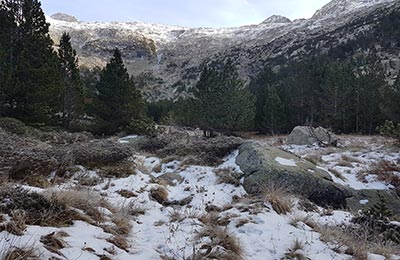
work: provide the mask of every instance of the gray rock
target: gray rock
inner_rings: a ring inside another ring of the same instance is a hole
[[[389,209],[396,215],[400,215],[400,197],[391,191],[379,190],[359,190],[354,192],[354,196],[346,200],[349,210],[356,212],[360,210],[367,209],[379,201],[378,194],[382,195],[386,202]]]
[[[156,180],[161,181],[165,181],[168,185],[172,186],[176,186],[176,184],[179,184],[183,182],[183,178],[178,174],[174,172],[169,172],[171,173],[166,173],[156,178]]]
[[[296,126],[293,130],[287,139],[287,144],[300,145],[310,145],[321,142],[327,145],[335,145],[338,141],[338,137],[323,127],[319,127],[315,128],[307,126]]]
[[[242,145],[239,149],[239,154],[235,161],[240,167],[244,174],[244,180],[243,185],[246,191],[252,194],[263,193],[263,188],[272,183],[282,185],[291,192],[305,197],[319,205],[337,208],[345,207],[347,198],[353,194],[350,189],[333,182],[330,176],[327,172],[316,167],[315,165],[292,154],[266,144],[262,144],[253,142],[249,142]]]

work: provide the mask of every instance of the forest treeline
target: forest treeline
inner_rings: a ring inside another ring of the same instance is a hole
[[[387,84],[380,61],[373,52],[344,59],[340,59],[327,55],[321,55],[287,63],[279,67],[266,67],[259,75],[251,80],[249,87],[245,87],[245,83],[239,79],[235,66],[228,60],[222,67],[205,66],[196,85],[185,99],[147,103],[142,97],[137,87],[135,78],[129,75],[122,60],[123,55],[118,48],[114,50],[107,65],[101,69],[97,68],[91,69],[79,67],[77,55],[71,44],[71,37],[66,33],[62,34],[60,42],[55,44],[49,36],[49,27],[38,0],[2,0],[0,7],[0,116],[16,118],[32,125],[62,127],[71,131],[87,130],[100,135],[108,135],[123,131],[131,133],[139,133],[150,134],[154,132],[154,122],[160,124],[175,124],[227,131],[256,130],[263,133],[286,133],[298,125],[321,125],[342,133],[372,133],[387,120],[391,120],[395,124],[400,122],[400,78],[393,84]]]

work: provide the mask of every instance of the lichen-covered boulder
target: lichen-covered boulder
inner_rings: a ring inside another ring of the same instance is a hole
[[[298,145],[311,145],[317,143],[322,143],[328,145],[335,145],[338,141],[338,137],[332,133],[328,130],[322,127],[315,128],[307,126],[297,126],[291,132],[287,139],[287,144]]]
[[[319,205],[337,208],[345,207],[347,198],[353,194],[350,189],[338,184],[334,183],[329,173],[319,168],[315,165],[292,154],[266,144],[262,144],[254,142],[249,142],[240,146],[236,162],[240,167],[244,175],[239,177],[244,177],[243,185],[246,191],[252,194],[260,193],[264,192],[264,187],[268,187],[271,183],[281,185],[293,193],[305,197]]]

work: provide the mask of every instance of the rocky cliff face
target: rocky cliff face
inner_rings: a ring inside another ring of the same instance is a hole
[[[132,75],[139,76],[143,92],[149,100],[170,99],[185,95],[186,91],[194,85],[201,71],[202,64],[213,62],[222,62],[228,58],[232,59],[237,66],[241,78],[248,82],[250,78],[256,75],[266,64],[279,65],[278,60],[287,59],[297,59],[315,52],[325,53],[328,49],[358,38],[369,33],[375,33],[374,29],[385,17],[394,12],[400,13],[400,2],[392,0],[334,0],[321,9],[310,19],[302,19],[291,21],[287,18],[280,16],[273,16],[258,25],[251,25],[234,28],[192,28],[155,24],[147,24],[138,22],[124,23],[85,23],[59,14],[48,19],[51,25],[50,32],[53,39],[57,42],[63,31],[69,32],[72,38],[72,42],[80,57],[81,64],[91,67],[104,65],[111,55],[113,49],[117,47],[122,50],[127,67]],[[382,62],[385,66],[387,74],[397,75],[399,68],[399,48],[398,44],[393,48],[384,48],[380,46]]]

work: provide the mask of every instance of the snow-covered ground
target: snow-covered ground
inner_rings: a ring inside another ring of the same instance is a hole
[[[241,185],[228,184],[220,181],[217,172],[222,170],[241,171],[234,161],[239,151],[235,151],[225,158],[224,162],[217,167],[186,165],[179,161],[174,160],[166,162],[158,158],[139,155],[132,159],[140,166],[134,175],[125,178],[103,179],[98,185],[90,187],[92,191],[99,194],[115,207],[122,208],[126,205],[133,204],[145,213],[131,216],[132,229],[127,236],[128,249],[124,250],[107,241],[113,236],[101,228],[82,221],[75,221],[72,226],[57,228],[50,227],[28,226],[22,236],[12,235],[5,231],[0,233],[0,255],[9,246],[34,248],[41,259],[80,259],[84,260],[111,259],[126,260],[167,259],[188,259],[194,253],[200,253],[207,250],[205,246],[213,241],[210,237],[200,235],[203,230],[210,227],[214,229],[219,228],[226,234],[235,239],[242,250],[240,259],[263,260],[283,259],[291,253],[299,253],[310,259],[321,260],[328,259],[354,259],[337,248],[337,244],[324,242],[320,239],[321,234],[305,220],[310,220],[317,225],[328,227],[348,224],[352,217],[350,213],[343,211],[328,211],[320,208],[315,212],[306,212],[300,207],[297,199],[293,199],[293,208],[291,213],[280,215],[272,209],[271,205],[262,199],[249,196]],[[356,173],[371,164],[382,159],[399,162],[400,157],[399,153],[386,148],[378,142],[373,143],[360,137],[360,141],[352,139],[350,144],[345,143],[343,148],[327,148],[288,146],[283,148],[304,157],[311,154],[321,155],[320,166],[326,170],[334,169],[343,174],[344,179],[334,178],[338,182],[354,188],[373,188],[388,189],[390,185],[378,181],[372,177],[368,177],[366,183],[357,180]],[[59,250],[59,254],[49,252],[40,241],[41,236],[63,231],[67,234],[64,238],[66,246]],[[162,204],[152,199],[151,190],[164,188],[168,193],[168,202],[181,201],[191,198],[181,205],[177,203]],[[50,189],[55,190],[73,189],[80,184],[75,180],[71,180]],[[347,166],[337,166],[344,155],[355,159]],[[277,157],[278,162],[284,165],[295,167],[294,162]],[[119,195],[121,190],[127,190],[137,195],[129,198]],[[366,141],[366,146],[361,145],[357,148],[348,149],[354,142],[359,143]],[[369,254],[369,259],[387,259],[383,256]],[[45,192],[45,190],[24,186],[37,192]],[[88,172],[83,167],[79,173]],[[92,178],[97,173],[89,171]],[[294,248],[296,241],[301,247]],[[9,219],[9,215],[2,218]],[[119,140],[124,142],[127,138]],[[110,213],[104,210],[106,215]]]
[[[357,190],[364,189],[390,189],[394,188],[392,184],[379,179],[379,170],[380,164],[384,164],[388,163],[399,169],[400,161],[400,154],[399,149],[390,144],[386,138],[373,136],[372,137],[362,136],[357,137],[351,136],[343,136],[338,148],[331,147],[323,148],[316,146],[308,146],[283,145],[282,149],[289,151],[303,158],[311,161],[330,173],[334,181],[340,184],[348,186]],[[395,171],[390,174],[400,176],[400,172]]]

